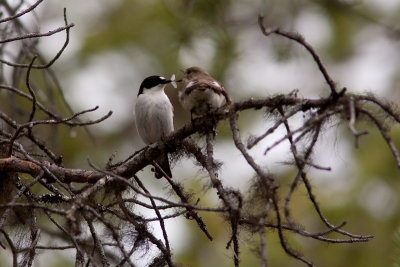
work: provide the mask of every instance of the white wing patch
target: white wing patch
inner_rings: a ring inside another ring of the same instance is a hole
[[[214,80],[215,81],[210,82],[215,86],[221,88],[221,86],[218,82]]]
[[[186,88],[188,88],[192,86],[197,82],[195,81],[191,81],[187,84]]]

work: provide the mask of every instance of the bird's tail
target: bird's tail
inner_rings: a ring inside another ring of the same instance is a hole
[[[155,177],[159,179],[166,175],[164,175],[164,173],[170,177],[171,179],[172,177],[172,175],[170,167],[167,153],[166,153],[162,155],[156,160],[156,163],[162,168],[163,172],[156,167],[155,168]]]

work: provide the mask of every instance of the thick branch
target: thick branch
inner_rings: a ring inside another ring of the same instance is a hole
[[[197,132],[201,132],[209,119],[208,117],[200,117],[185,125],[168,136],[164,142],[159,142],[148,146],[130,160],[110,171],[120,176],[127,178],[131,177],[137,172],[152,163],[153,159],[165,152],[170,152],[183,146],[182,140]],[[230,111],[223,109],[219,110],[211,116],[217,121],[224,120],[229,117],[230,112],[236,112],[251,109],[259,109],[264,107],[271,108],[275,108],[279,106],[292,106],[301,107],[302,111],[318,108],[323,109],[332,102],[330,98],[323,98],[314,100],[308,99],[301,99],[290,96],[279,95],[274,97],[259,99],[252,99],[234,103],[230,107]],[[47,162],[43,162],[55,176],[57,176],[62,182],[93,183],[105,175],[96,171],[77,169],[70,169],[54,164]],[[5,159],[0,159],[0,171],[7,172],[16,172],[27,173],[35,176],[40,172],[40,167],[34,163],[13,157]],[[348,98],[344,96],[337,101],[336,105],[348,106]],[[363,99],[363,96],[358,96],[352,95],[355,101]]]

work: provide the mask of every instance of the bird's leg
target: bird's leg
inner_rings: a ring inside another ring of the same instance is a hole
[[[210,117],[211,127],[211,129],[213,136],[214,139],[217,133],[216,128],[216,124],[217,124],[215,119],[213,115],[213,112],[211,110],[212,107],[211,106],[208,102],[207,104],[208,108],[207,109],[207,116]]]

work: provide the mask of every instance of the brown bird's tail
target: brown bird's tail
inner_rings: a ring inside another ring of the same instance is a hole
[[[163,174],[163,172],[156,167],[155,168],[155,177],[158,179],[162,178],[164,175],[165,177],[164,173],[166,174],[171,178],[172,178],[172,175],[170,167],[167,153],[166,153],[162,155],[156,160],[157,165],[158,163],[159,167],[161,167],[164,172]]]

